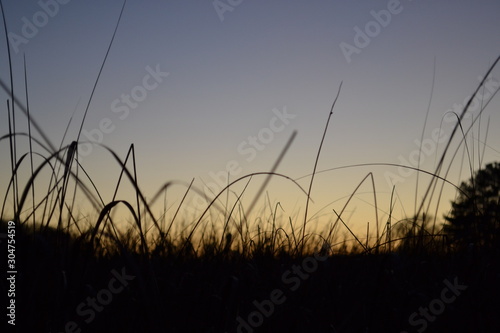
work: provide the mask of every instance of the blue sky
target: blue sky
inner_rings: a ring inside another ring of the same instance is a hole
[[[418,146],[430,97],[435,63],[434,89],[424,139],[431,143],[433,130],[442,128],[444,138],[451,133],[452,123],[441,121],[447,111],[463,104],[479,84],[479,78],[500,54],[500,3],[496,1],[292,1],[147,1],[129,0],[84,123],[84,141],[100,140],[123,157],[132,142],[137,151],[140,187],[151,197],[163,182],[171,180],[192,181],[201,189],[213,180],[210,175],[223,173],[229,162],[234,172],[231,179],[253,172],[269,170],[294,130],[299,133],[277,171],[295,179],[310,174],[330,107],[341,82],[343,86],[325,140],[317,170],[361,163],[400,163],[408,161]],[[71,118],[74,114],[65,145],[75,139],[95,80],[104,57],[122,5],[122,1],[4,1],[4,7],[13,55],[15,89],[24,102],[22,60],[24,54],[27,60],[31,113],[57,147]],[[348,196],[368,172],[373,172],[377,189],[380,223],[387,218],[391,187],[387,181],[388,174],[401,175],[396,168],[373,166],[318,173],[312,195],[315,200],[310,215],[318,214],[327,220],[332,218],[332,209],[339,211]],[[475,154],[474,163],[477,169],[478,134],[484,139],[488,117],[490,122],[483,163],[500,159],[499,100],[496,96],[484,111],[480,125],[475,125],[469,138]],[[93,145],[90,153],[80,157],[106,199],[110,200],[118,175],[117,166],[103,149]],[[273,179],[268,188],[271,202],[281,202],[286,215],[303,214],[305,196],[289,182]],[[349,205],[346,219],[353,226],[364,230],[367,221],[374,221],[371,188],[363,185],[361,194]],[[414,212],[416,177],[412,174],[395,184],[398,198],[394,213],[398,219]],[[2,160],[0,167],[0,189],[6,189],[9,175],[8,145],[5,139],[0,145]],[[449,179],[456,184],[468,176],[460,154],[453,163]],[[8,83],[6,40],[1,33],[0,77]],[[442,152],[442,142],[423,157],[422,169],[434,171],[436,154]],[[1,91],[0,133],[7,134],[6,93]],[[178,203],[185,188],[178,186],[168,193],[170,204]],[[455,192],[446,186],[439,215],[443,213]],[[490,87],[498,87],[500,69],[492,71]],[[18,131],[27,131],[26,118],[19,113]],[[419,197],[430,179],[422,175]],[[19,140],[20,150],[28,151],[27,141]],[[341,45],[357,51],[346,56]],[[309,180],[306,176],[298,182],[307,189]],[[276,120],[277,114],[288,114],[286,121]],[[251,181],[256,190],[263,178]],[[162,72],[156,81],[150,71]],[[129,105],[122,98],[127,95],[133,96]],[[36,23],[36,34],[26,25]]]

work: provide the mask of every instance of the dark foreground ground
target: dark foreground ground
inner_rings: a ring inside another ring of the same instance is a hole
[[[326,255],[319,254],[294,258],[284,255],[274,258],[270,255],[256,254],[251,258],[243,258],[232,253],[205,256],[183,255],[179,257],[165,249],[154,252],[147,258],[124,249],[107,254],[101,250],[97,251],[86,243],[72,240],[60,235],[30,236],[17,232],[16,326],[17,332],[405,332],[500,332],[500,257],[497,250],[484,251],[472,248],[456,253],[429,253],[425,251],[413,251],[388,254]],[[2,294],[6,295],[8,286],[2,278]]]

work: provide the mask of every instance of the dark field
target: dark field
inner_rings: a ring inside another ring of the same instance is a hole
[[[18,315],[16,322],[18,331],[29,332],[140,332],[421,332],[496,332],[500,326],[499,307],[500,258],[498,248],[486,250],[470,247],[464,250],[446,251],[442,240],[425,241],[412,247],[404,246],[392,253],[332,253],[322,252],[297,256],[277,252],[273,254],[265,244],[250,255],[244,256],[232,251],[213,251],[200,254],[177,248],[172,244],[157,244],[148,256],[132,249],[115,247],[109,250],[94,247],[82,236],[76,239],[50,229],[35,236],[18,226],[16,231],[18,268],[16,300]]]

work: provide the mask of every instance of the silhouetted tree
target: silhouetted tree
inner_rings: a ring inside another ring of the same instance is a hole
[[[495,246],[499,246],[500,236],[500,163],[497,162],[486,165],[484,169],[478,170],[472,178],[467,181],[462,183],[460,187],[462,191],[454,202],[452,202],[452,209],[450,215],[444,217],[448,222],[444,229],[459,246],[467,246],[470,244],[477,246],[489,248]]]
[[[418,250],[431,251],[441,251],[444,244],[442,229],[442,226],[434,224],[434,218],[430,215],[424,213],[419,216],[415,216],[398,221],[391,229],[391,236],[395,239],[401,240],[399,242],[398,250],[404,252],[414,252]]]

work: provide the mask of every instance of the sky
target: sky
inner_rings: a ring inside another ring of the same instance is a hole
[[[420,168],[433,173],[455,123],[449,111],[460,112],[495,59],[500,55],[500,2],[495,0],[419,1],[255,1],[245,0],[189,1],[128,0],[90,104],[81,135],[80,159],[106,202],[111,200],[120,169],[106,149],[88,142],[103,143],[123,158],[132,143],[136,151],[139,187],[151,198],[165,182],[191,183],[210,197],[222,189],[228,171],[232,180],[254,172],[270,171],[294,131],[298,132],[276,171],[294,179],[307,191],[318,150],[331,107],[341,84],[341,89],[324,141],[311,194],[309,213],[311,231],[332,220],[364,177],[372,172],[377,196],[378,217],[375,212],[371,179],[362,185],[342,216],[354,230],[366,230],[366,222],[384,224],[391,204],[391,191],[395,185],[393,220],[412,216],[431,178],[421,173],[417,182],[416,173],[386,165],[351,166],[358,164],[389,163],[418,167],[419,142],[423,142]],[[123,1],[71,0],[3,1],[10,44],[16,96],[25,104],[23,58],[26,57],[30,113],[56,147],[75,141],[122,7]],[[464,121],[465,129],[479,113],[481,103],[491,100],[467,136],[470,160],[456,136],[444,164],[451,167],[446,179],[457,185],[470,176],[468,161],[472,160],[474,170],[488,162],[500,160],[500,98],[492,95],[500,84],[500,70],[497,65]],[[292,181],[273,177],[255,210],[266,216],[279,201],[283,216],[303,220],[306,196]],[[0,141],[0,190],[5,193],[10,176],[9,149],[7,140]],[[0,79],[9,83],[6,41],[3,31],[0,35]],[[167,191],[168,206],[173,213],[187,187],[177,184]],[[446,184],[438,208],[440,220],[457,192],[452,186]],[[0,134],[8,134],[7,94],[1,90]],[[247,209],[265,177],[253,177],[243,201]],[[192,192],[184,205],[195,216],[205,200]],[[17,132],[27,132],[27,118],[17,110]],[[18,139],[18,154],[29,150],[27,139]],[[124,186],[119,197],[130,199],[130,187]],[[246,183],[240,182],[233,189],[238,195]],[[34,149],[47,157],[47,152],[35,145]]]

